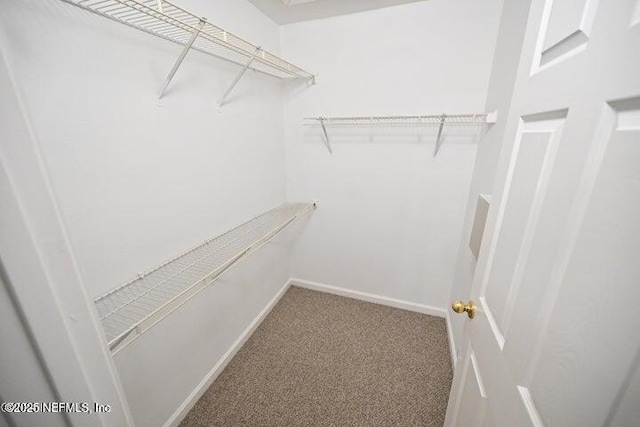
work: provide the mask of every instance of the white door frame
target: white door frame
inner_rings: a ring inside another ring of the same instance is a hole
[[[0,143],[0,258],[5,271],[4,280],[31,335],[56,395],[65,402],[86,402],[91,406],[95,403],[111,406],[111,412],[98,414],[70,413],[68,419],[71,425],[120,427],[135,425],[94,306],[85,289],[44,162],[39,150],[37,136],[30,125],[28,115],[12,73],[4,39],[0,34],[0,128],[3,134]]]

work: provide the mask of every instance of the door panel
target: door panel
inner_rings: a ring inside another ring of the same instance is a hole
[[[575,242],[573,253],[562,281],[562,286],[541,351],[531,388],[546,425],[567,425],[570,421],[579,425],[602,425],[615,398],[632,368],[635,356],[640,349],[637,326],[637,312],[629,308],[640,306],[640,264],[636,255],[640,253],[640,203],[629,203],[640,196],[640,111],[638,101],[627,102],[625,111],[616,110],[616,126],[607,139],[601,166],[585,173],[585,181],[595,181],[592,194],[585,211],[583,222]]]
[[[496,425],[493,416],[491,412],[491,408],[487,406],[482,424],[480,425],[483,427],[492,427]]]
[[[640,304],[640,29],[640,0],[533,0],[510,108],[508,112],[503,149],[471,294],[457,297],[477,301],[477,315],[464,326],[469,360],[457,366],[445,425],[524,426],[616,426],[637,425],[640,414],[640,317],[636,311]],[[468,414],[476,414],[484,401],[481,424],[469,424]],[[481,377],[484,393],[472,384]]]
[[[599,0],[554,0],[550,6],[546,20],[546,30],[541,32],[542,48],[539,54],[539,68],[554,61],[558,62],[565,58],[586,48]]]
[[[521,403],[526,410],[528,418],[520,422],[521,425],[525,421],[527,426],[540,427],[544,426],[540,413],[532,396],[529,388],[522,386],[518,386],[517,388],[521,401]]]
[[[487,307],[495,321],[499,335],[498,340],[504,343],[505,327],[509,322],[512,314],[509,301],[515,297],[521,272],[530,244],[530,237],[537,221],[539,206],[545,191],[549,172],[554,161],[558,143],[562,134],[565,112],[553,113],[552,118],[547,114],[525,119],[521,124],[514,151],[510,176],[507,178],[508,198],[501,223],[501,231],[494,257],[501,261],[493,267],[487,283],[486,296]]]
[[[485,421],[485,414],[487,406],[487,399],[482,380],[478,369],[477,362],[473,350],[470,346],[464,361],[466,373],[463,381],[460,400],[464,409],[458,416],[458,425],[472,427],[476,426],[481,427]]]
[[[557,298],[558,284],[566,267],[572,248],[572,240],[571,235],[576,233],[574,208],[588,197],[587,189],[583,188],[583,168],[593,168],[602,150],[603,141],[611,130],[614,120],[609,108],[586,105],[573,107],[568,114],[568,121],[562,141],[558,148],[557,158],[550,179],[538,222],[532,240],[531,247],[517,292],[512,299],[510,309],[513,315],[506,328],[508,335],[505,352],[515,379],[520,385],[529,384],[532,373],[531,365],[535,359],[535,352],[539,347],[548,327],[550,315]],[[569,227],[572,223],[574,228]]]

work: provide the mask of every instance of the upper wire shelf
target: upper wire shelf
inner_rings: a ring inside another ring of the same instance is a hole
[[[497,116],[497,112],[492,113],[464,114],[415,115],[381,116],[364,116],[342,117],[312,117],[303,119],[309,121],[322,121],[328,125],[356,125],[360,126],[377,125],[435,125],[443,122],[447,124],[480,124],[495,123]]]
[[[434,156],[438,153],[442,142],[443,130],[444,126],[450,124],[483,125],[494,124],[497,119],[497,111],[489,113],[451,114],[444,113],[437,115],[409,115],[387,116],[362,116],[340,117],[322,117],[324,116],[304,118],[304,125],[320,125],[322,129],[324,137],[324,142],[329,152],[332,153],[328,132],[326,126],[414,126],[435,125],[439,126],[436,141]]]
[[[95,304],[110,348],[114,354],[123,348],[222,275],[234,265],[248,256],[270,240],[294,221],[307,215],[315,208],[315,204],[298,203],[282,205],[216,237],[207,240],[198,246],[174,258],[103,295],[96,299]]]
[[[182,45],[185,49],[171,71],[166,83],[160,93],[161,97],[187,52],[192,49],[245,66],[243,70],[230,89],[234,86],[247,68],[253,69],[280,78],[302,78],[314,84],[314,75],[243,39],[211,23],[205,18],[196,15],[166,0],[60,0],[70,4],[145,32]],[[220,103],[224,102],[224,96]]]

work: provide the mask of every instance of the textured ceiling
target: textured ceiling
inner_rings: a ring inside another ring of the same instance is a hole
[[[289,6],[282,0],[248,0],[274,21],[279,24],[284,24],[336,16],[410,3],[425,0],[315,0],[308,2],[297,4],[292,4],[299,0],[294,0]]]

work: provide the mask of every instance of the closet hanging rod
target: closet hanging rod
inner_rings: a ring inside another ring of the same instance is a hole
[[[228,271],[234,266],[268,242],[297,219],[305,217],[315,209],[316,203],[284,204],[216,237],[208,240],[174,258],[97,298],[95,302],[109,347],[114,354],[123,348]]]
[[[314,75],[262,49],[255,55],[258,47],[196,15],[166,0],[60,0],[66,3],[76,6],[101,16],[187,47],[192,37],[194,39],[190,48],[243,66],[251,58],[255,58],[250,68],[279,78],[304,78],[313,84]]]

